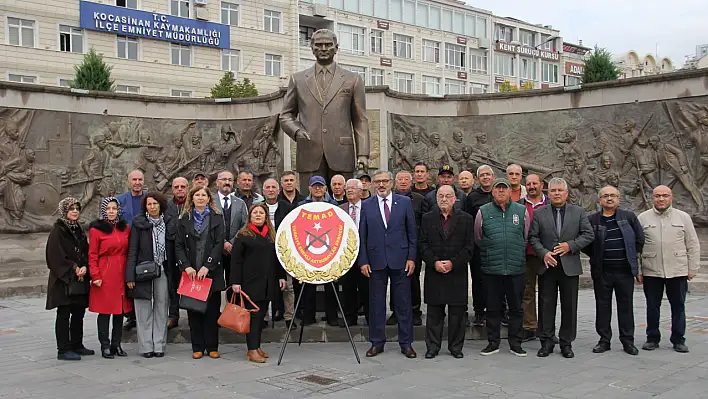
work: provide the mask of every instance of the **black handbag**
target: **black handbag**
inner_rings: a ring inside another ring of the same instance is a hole
[[[179,307],[186,310],[196,312],[203,314],[206,313],[207,307],[207,301],[201,301],[197,299],[184,295],[180,295],[179,303]]]
[[[161,272],[160,268],[154,261],[145,261],[139,263],[136,267],[135,274],[135,278],[136,282],[141,282],[148,281],[161,277]]]
[[[90,285],[90,277],[87,275],[85,275],[83,281],[79,281],[79,278],[73,273],[69,283],[67,286],[67,295],[70,297],[81,296],[85,296],[89,295]]]

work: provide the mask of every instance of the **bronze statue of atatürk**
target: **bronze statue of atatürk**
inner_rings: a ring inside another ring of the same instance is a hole
[[[334,57],[338,50],[337,36],[331,31],[324,29],[315,32],[311,40],[313,53],[316,58],[316,63],[313,67],[291,75],[280,118],[281,129],[297,143],[296,168],[300,175],[301,190],[306,193],[309,178],[314,175],[319,175],[328,180],[337,173],[350,178],[356,169],[367,169],[370,152],[370,139],[365,100],[365,84],[358,74],[351,72],[334,62]]]

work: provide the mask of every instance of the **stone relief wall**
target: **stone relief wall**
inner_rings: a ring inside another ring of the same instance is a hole
[[[704,225],[708,224],[708,217],[705,212],[708,193],[708,97],[695,97],[688,99],[626,104],[568,110],[504,115],[449,117],[421,117],[392,114],[389,166],[391,171],[410,170],[415,162],[425,161],[433,170],[447,163],[454,166],[457,174],[460,170],[475,170],[480,164],[489,164],[502,173],[509,163],[521,164],[525,173],[539,173],[543,178],[562,177],[569,183],[570,201],[590,211],[598,210],[597,190],[607,185],[618,186],[623,194],[623,206],[638,211],[651,207],[651,189],[660,183],[672,187],[676,206],[691,213],[695,221]]]
[[[0,108],[0,233],[24,233],[48,230],[56,217],[56,209],[59,199],[71,195],[79,198],[84,209],[81,217],[89,219],[95,218],[100,197],[126,192],[127,173],[136,168],[145,172],[145,184],[148,189],[169,192],[171,180],[178,175],[190,178],[198,171],[207,172],[212,182],[220,170],[227,169],[234,171],[247,170],[253,172],[256,184],[271,176],[277,177],[282,168],[282,153],[277,143],[277,115],[265,118],[212,121],[124,117],[52,111]]]

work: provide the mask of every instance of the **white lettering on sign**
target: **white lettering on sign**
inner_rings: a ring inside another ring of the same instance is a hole
[[[576,64],[569,64],[568,71],[570,73],[581,75],[583,74],[583,66]]]
[[[221,32],[215,29],[211,29],[196,28],[179,24],[169,23],[167,16],[159,14],[152,14],[153,20],[136,18],[132,17],[109,14],[102,12],[94,12],[93,17],[95,28],[118,33],[163,38],[170,40],[177,40],[197,44],[204,44],[214,46],[218,46],[221,38]]]
[[[544,50],[540,50],[536,48],[531,47],[527,47],[519,45],[514,45],[503,42],[497,42],[497,50],[504,52],[514,53],[527,56],[540,58],[548,60],[556,61],[560,61],[560,54],[556,52]]]

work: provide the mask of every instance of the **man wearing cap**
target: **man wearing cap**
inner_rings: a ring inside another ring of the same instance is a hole
[[[484,356],[491,355],[499,352],[501,319],[503,314],[503,302],[505,298],[509,311],[508,338],[511,353],[517,356],[524,357],[526,353],[521,346],[523,313],[522,302],[524,287],[524,277],[526,243],[530,222],[530,218],[524,206],[511,200],[511,184],[506,178],[495,179],[492,185],[493,201],[480,207],[475,218],[475,241],[480,251],[481,267],[484,277],[487,310],[486,317],[487,336],[489,344],[480,353]]]
[[[309,180],[309,189],[310,195],[298,204],[298,206],[313,202],[326,202],[338,206],[337,202],[327,193],[326,183],[324,178],[320,176],[312,176]],[[301,289],[305,291],[302,294],[303,310],[302,325],[306,326],[316,323],[316,285],[303,283]],[[325,284],[325,309],[327,324],[331,326],[339,326],[337,299],[333,296],[335,295],[331,284]]]
[[[455,177],[453,168],[451,165],[445,164],[438,170],[437,186],[448,185],[454,188],[457,200],[455,201],[454,208],[456,210],[465,210],[465,204],[466,196],[463,191],[455,187],[454,186]],[[427,194],[426,195],[422,210],[423,214],[429,212],[437,207],[437,188]]]
[[[355,178],[361,181],[363,188],[363,193],[361,199],[365,200],[371,197],[371,177],[368,173],[364,172],[358,172]]]
[[[192,182],[192,187],[197,186],[209,187],[209,181],[207,175],[203,172],[199,171],[194,174]]]
[[[259,204],[265,202],[262,196],[253,190],[254,185],[253,180],[253,173],[246,171],[240,171],[238,175],[238,190],[233,194],[245,202],[249,211],[253,204]]]

